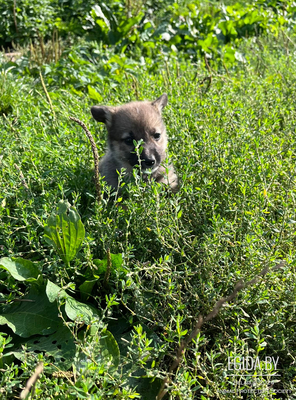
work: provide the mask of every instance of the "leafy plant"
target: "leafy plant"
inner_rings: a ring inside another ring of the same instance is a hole
[[[155,5],[147,2],[147,11],[142,4],[136,13],[127,13],[125,5],[116,0],[107,5],[106,3],[94,4],[90,2],[84,5],[79,0],[75,5],[76,14],[69,13],[70,5],[66,1],[61,4],[49,3],[54,9],[54,13],[47,22],[47,16],[36,17],[41,25],[37,30],[40,50],[31,45],[30,51],[17,62],[15,71],[35,76],[39,76],[39,67],[45,60],[47,64],[44,71],[49,85],[65,85],[77,91],[89,91],[106,81],[117,87],[128,73],[135,77],[144,69],[150,72],[155,72],[157,68],[177,59],[192,62],[203,60],[208,68],[224,70],[246,62],[244,54],[238,51],[238,44],[247,37],[257,37],[271,30],[277,37],[285,26],[293,30],[295,9],[292,2],[288,2],[286,9],[279,8],[275,13],[273,7],[259,1],[248,4],[237,3],[226,6],[221,4],[209,5],[203,4],[198,1],[168,4],[164,13]],[[76,41],[74,48],[62,50],[66,46],[60,43],[59,36],[64,37],[74,33],[85,40]],[[53,31],[52,38],[43,40],[44,25],[47,31]],[[36,34],[25,28],[33,40]],[[50,57],[46,42],[50,42],[49,50],[54,54]],[[39,5],[34,12],[39,12]],[[49,62],[55,60],[54,64]]]
[[[0,71],[0,115],[6,115],[10,114],[13,110],[14,104],[16,101],[16,97],[17,89],[15,86],[15,84],[13,76],[10,71],[13,70],[14,66],[12,66],[4,70]]]
[[[64,2],[57,7],[59,36],[67,50],[52,63],[40,57],[38,62],[26,53],[16,61],[0,60],[1,70],[13,67],[6,75],[12,111],[0,117],[0,328],[0,395],[9,400],[18,396],[40,361],[45,367],[35,384],[35,397],[55,399],[58,393],[61,398],[85,398],[150,399],[161,395],[164,381],[168,397],[183,399],[240,398],[270,400],[280,396],[293,397],[295,390],[295,270],[295,114],[294,5],[289,2],[258,2],[239,4],[229,0],[225,4],[179,1],[178,5],[147,0],[123,7],[122,2],[109,2],[107,6],[123,24],[143,11],[146,16],[121,37],[116,23],[109,25],[119,38],[114,45],[95,21],[104,18],[96,15],[93,24],[89,20],[94,4]],[[89,142],[79,127],[68,120],[73,115],[86,122],[95,139],[100,157],[105,153],[106,131],[91,119],[90,108],[93,103],[116,105],[133,100],[153,99],[165,91],[170,101],[163,114],[169,135],[169,161],[174,164],[180,179],[180,192],[171,195],[155,182],[147,183],[138,178],[128,186],[128,196],[118,204],[102,181],[106,196],[98,203],[93,180],[93,161]],[[226,302],[214,319],[203,324],[201,332],[191,337],[199,315],[208,315],[218,301],[229,296],[238,280],[251,281],[265,266],[272,270],[263,283],[246,287],[238,293],[236,300]],[[258,356],[260,367],[266,357],[279,358],[276,378],[274,368],[265,374],[260,371],[234,371],[228,368],[229,358]],[[88,40],[93,30],[103,35],[99,42]],[[74,28],[86,34],[85,38],[74,37]],[[78,5],[77,14],[70,15],[70,4]],[[105,19],[112,20],[105,8],[99,3]],[[280,272],[272,269],[282,261],[285,265]],[[64,198],[55,212],[56,201]]]
[[[43,40],[44,36],[50,37],[52,30],[54,21],[55,9],[53,2],[49,0],[34,0],[34,2],[23,0],[16,2],[12,0],[0,1],[0,12],[3,17],[0,23],[0,42],[1,46],[9,47],[12,45],[12,41],[27,44],[31,41],[36,39]]]
[[[3,308],[0,318],[0,325],[7,324],[14,334],[24,338],[35,337],[31,339],[26,339],[27,350],[32,352],[37,351],[44,351],[55,359],[56,364],[66,359],[69,366],[75,354],[74,338],[70,330],[63,323],[64,318],[60,313],[60,307],[64,309],[64,314],[72,321],[82,321],[89,325],[94,323],[99,316],[97,310],[90,305],[84,304],[76,300],[55,284],[49,280],[45,281],[41,278],[39,268],[31,261],[20,258],[6,258],[0,258],[0,266],[12,275],[14,279],[29,284],[29,291],[27,295],[22,297],[21,303],[9,305]],[[57,208],[57,215],[49,217],[45,230],[45,236],[49,243],[54,245],[56,249],[66,264],[70,262],[76,254],[84,237],[84,227],[75,209],[66,202],[60,201]],[[105,330],[99,343],[107,363],[111,357],[114,366],[114,357],[119,357],[116,343],[111,333]],[[16,345],[6,356],[14,355],[18,358],[24,359],[24,353]],[[42,335],[37,340],[35,335]],[[19,347],[21,342],[17,341]]]
[[[68,368],[75,362],[75,369],[78,379],[72,389],[73,393],[88,393],[98,388],[93,381],[89,381],[89,385],[82,384],[84,375],[93,376],[90,365],[100,366],[99,375],[103,376],[117,373],[120,361],[120,351],[117,343],[111,332],[107,330],[104,321],[106,312],[118,304],[113,297],[106,298],[107,302],[106,310],[100,312],[90,304],[82,303],[68,294],[65,289],[60,287],[49,280],[44,280],[40,274],[40,270],[36,264],[22,258],[11,258],[5,257],[0,259],[0,267],[7,271],[15,279],[28,285],[28,294],[22,297],[19,304],[7,305],[1,308],[0,325],[7,325],[14,334],[14,344],[9,342],[13,339],[2,337],[2,353],[6,348],[10,350],[1,355],[5,361],[13,356],[24,362],[27,353],[32,354],[42,352],[53,359],[55,367]],[[84,236],[84,227],[78,214],[68,202],[60,201],[57,207],[57,213],[49,218],[45,227],[45,237],[49,243],[53,245],[65,263],[69,263],[75,256]],[[108,253],[107,260],[94,260],[94,264],[98,266],[98,274],[106,273],[108,267],[113,274],[116,269],[121,270],[122,256]],[[84,340],[84,348],[81,352],[80,344],[81,340],[71,327],[81,323],[87,324]],[[81,292],[85,294],[85,289],[92,290],[95,281],[86,281],[80,287]],[[141,383],[141,393],[147,387]],[[82,236],[76,240],[79,232]],[[27,350],[21,349],[24,344]],[[67,287],[73,287],[70,283]],[[147,350],[153,350],[150,346]],[[69,321],[73,321],[72,325]],[[78,341],[78,345],[74,343]]]
[[[45,233],[44,237],[47,242],[53,246],[68,268],[70,262],[76,255],[81,246],[85,236],[85,230],[79,215],[76,211],[68,202],[60,201],[57,207],[57,213],[49,218],[45,227]]]

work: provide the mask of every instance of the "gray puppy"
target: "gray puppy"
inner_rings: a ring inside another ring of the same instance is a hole
[[[93,118],[99,122],[105,123],[108,133],[107,141],[108,145],[107,151],[105,155],[101,160],[99,166],[99,172],[110,186],[117,189],[118,185],[118,173],[124,167],[127,177],[131,177],[133,169],[139,163],[145,180],[149,176],[159,182],[169,184],[173,192],[176,192],[178,188],[178,179],[176,174],[172,165],[165,166],[163,163],[166,157],[167,139],[166,128],[161,116],[162,109],[166,106],[168,101],[167,94],[164,94],[152,102],[147,101],[133,102],[123,105],[115,107],[103,106],[92,106],[91,111]],[[135,147],[134,141],[138,142],[142,139],[140,159]]]

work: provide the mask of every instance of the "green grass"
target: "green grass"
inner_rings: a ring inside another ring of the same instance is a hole
[[[125,209],[106,201],[96,202],[91,148],[83,130],[68,118],[74,116],[85,122],[95,137],[100,155],[104,155],[106,131],[90,117],[90,107],[95,103],[87,96],[79,96],[62,88],[49,92],[56,118],[40,83],[24,78],[13,82],[17,96],[10,99],[11,111],[0,118],[0,249],[3,257],[21,257],[33,261],[41,269],[43,278],[67,289],[69,295],[96,308],[99,314],[93,322],[96,334],[88,334],[91,328],[77,320],[71,321],[65,313],[63,300],[59,302],[61,320],[68,329],[63,333],[75,343],[75,355],[61,364],[50,354],[22,349],[20,345],[32,339],[40,340],[40,336],[21,338],[5,325],[1,325],[3,339],[0,352],[8,335],[14,347],[4,348],[4,353],[13,350],[22,354],[0,358],[0,393],[4,399],[16,398],[33,372],[38,360],[44,361],[44,372],[36,383],[34,399],[104,399],[155,398],[180,343],[194,328],[199,314],[206,315],[213,309],[217,300],[230,294],[238,280],[251,280],[266,266],[273,268],[281,259],[287,262],[282,270],[270,273],[260,282],[241,291],[236,299],[223,307],[216,318],[204,324],[200,334],[190,343],[169,382],[167,399],[265,399],[294,398],[295,364],[295,177],[295,122],[296,112],[294,47],[290,40],[265,38],[259,41],[245,41],[240,50],[247,55],[247,63],[229,71],[214,73],[208,91],[200,81],[210,73],[201,68],[196,79],[196,67],[178,68],[171,66],[155,75],[139,74],[137,88],[128,75],[116,88],[106,85],[99,88],[104,104],[119,104],[136,99],[153,99],[165,92],[169,95],[169,104],[163,113],[169,136],[169,154],[181,180],[180,192],[169,197],[158,185],[147,186],[143,183],[130,187]],[[78,210],[87,233],[82,248],[67,270],[62,261],[44,239],[44,225],[61,198],[67,200]],[[228,376],[228,357],[278,357],[279,378],[264,376],[262,371],[247,382]],[[103,259],[108,249],[114,254],[122,254],[125,273],[115,272],[105,286],[100,278],[90,295],[82,298],[78,285],[96,274],[93,259]],[[1,309],[30,291],[35,283],[17,282],[4,269],[0,274]],[[118,370],[110,372],[107,359],[97,350],[106,328],[114,335],[121,352]],[[238,391],[250,389],[250,382],[261,392],[245,394]],[[292,392],[278,394],[267,387]],[[147,377],[156,379],[153,384]]]

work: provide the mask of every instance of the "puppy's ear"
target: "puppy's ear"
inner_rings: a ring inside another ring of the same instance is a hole
[[[91,111],[93,118],[99,122],[105,123],[107,126],[111,126],[112,122],[112,109],[111,107],[103,106],[93,106],[92,108],[91,106]]]
[[[151,103],[154,106],[160,111],[158,112],[162,112],[162,109],[167,105],[168,101],[168,97],[166,93],[165,93],[161,95],[161,96]]]

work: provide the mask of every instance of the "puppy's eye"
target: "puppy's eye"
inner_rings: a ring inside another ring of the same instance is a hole
[[[161,136],[161,134],[160,133],[156,133],[153,135],[155,140],[159,140]]]
[[[134,144],[133,143],[133,138],[132,137],[128,137],[124,139],[124,142],[128,145]]]

